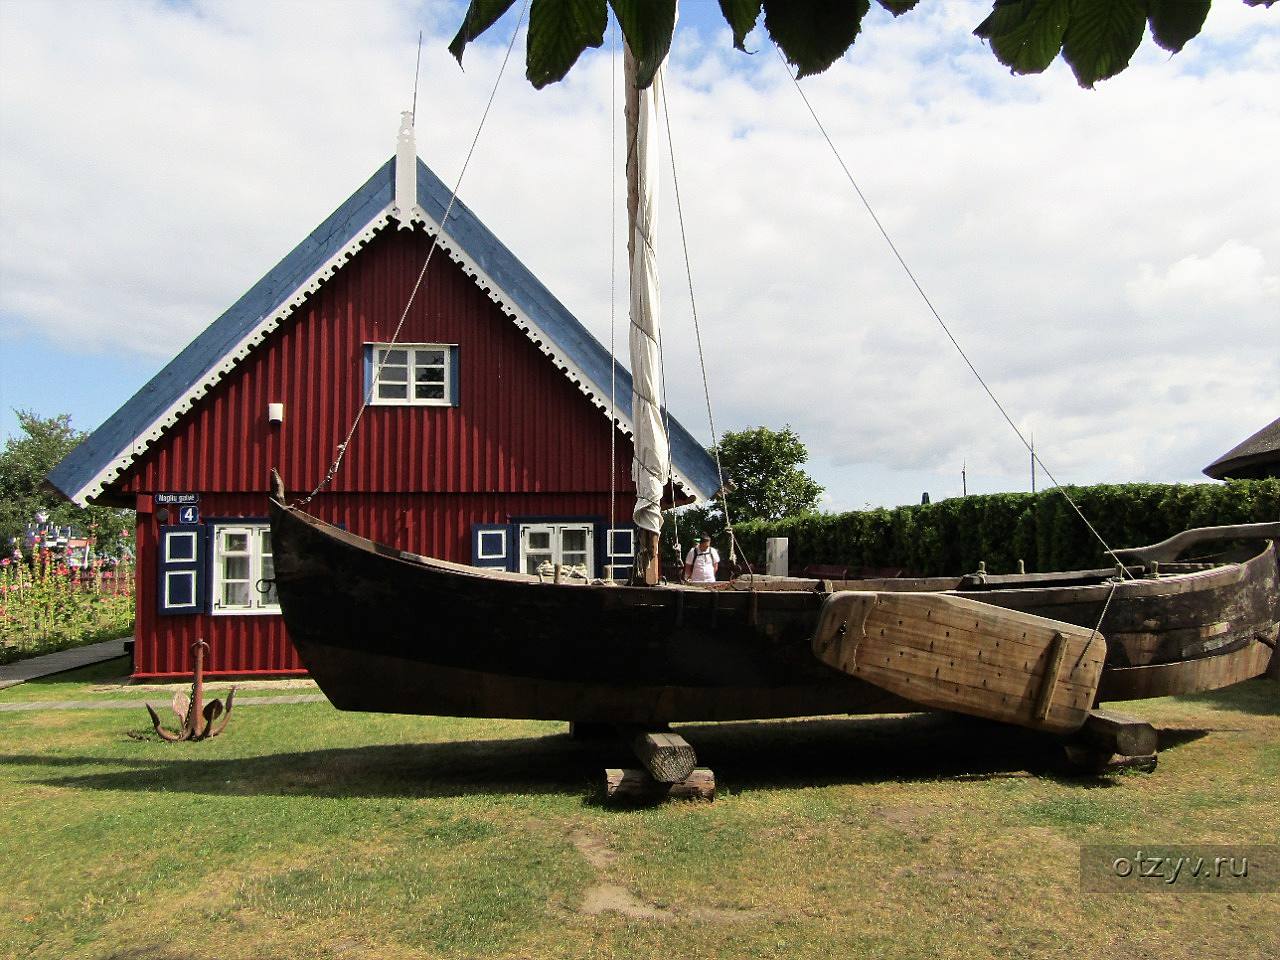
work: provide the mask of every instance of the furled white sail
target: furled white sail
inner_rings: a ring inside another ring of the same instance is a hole
[[[660,503],[669,472],[669,448],[662,422],[660,353],[659,349],[660,301],[655,248],[655,221],[659,170],[656,89],[661,80],[661,69],[648,89],[637,91],[634,86],[634,66],[629,49],[626,53],[628,130],[635,135],[628,145],[627,164],[629,220],[631,227],[628,245],[630,272],[630,359],[633,381],[632,408],[634,427],[633,477],[637,493],[633,519],[639,528],[659,533],[662,523]]]

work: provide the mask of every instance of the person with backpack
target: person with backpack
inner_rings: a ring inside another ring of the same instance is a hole
[[[694,583],[707,583],[715,581],[720,561],[719,555],[715,548],[711,546],[711,536],[704,532],[700,537],[698,544],[688,552],[684,562],[684,576],[686,581]]]

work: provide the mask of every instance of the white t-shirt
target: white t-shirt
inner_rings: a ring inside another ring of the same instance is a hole
[[[715,582],[715,567],[720,561],[719,555],[714,547],[710,547],[704,552],[699,551],[697,547],[693,547],[688,553],[685,560],[685,565],[691,567],[690,582]]]

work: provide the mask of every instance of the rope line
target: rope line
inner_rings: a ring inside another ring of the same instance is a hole
[[[730,544],[730,565],[735,564],[739,545],[734,532],[727,500],[726,487],[720,451],[719,437],[715,423],[699,317],[697,309],[687,237],[677,170],[675,142],[673,138],[665,85],[660,85],[659,90],[661,98],[668,143],[674,195],[680,232],[684,262],[701,377],[719,485],[719,494]],[[746,561],[744,551],[744,560],[750,572],[750,564]]]
[[[1033,462],[1039,465],[1054,486],[1064,497],[1077,515],[1105,550],[1123,569],[1124,565],[1068,492],[1044,463],[1010,416],[992,389],[983,378],[933,304],[895,244],[851,172],[797,79],[787,67],[786,59],[778,46],[774,44],[775,52],[843,172],[883,238],[939,326],[1006,422],[1030,454]]]
[[[616,501],[617,471],[616,444],[618,428],[617,420],[616,293],[617,187],[617,107],[618,93],[617,72],[618,50],[616,23],[610,24],[612,54],[611,65],[610,191],[610,312],[609,319],[610,338],[609,342],[611,365],[610,396],[610,463],[609,530],[606,534],[606,558],[612,562],[612,532],[616,525]],[[612,564],[610,564],[610,579],[612,580]]]
[[[426,257],[388,345],[382,352],[383,359],[377,359],[376,351],[370,384],[344,441],[337,445],[335,458],[325,475],[306,497],[296,502],[300,506],[305,506],[325,487],[331,482],[341,468],[345,455],[376,389],[382,368],[386,365],[385,356],[396,343],[414,302],[423,284],[432,258],[439,244],[440,236],[445,230],[460,187],[477,145],[511,55],[516,38],[523,23],[530,0],[524,0],[520,14],[508,44],[501,64],[462,166],[454,185],[438,229],[433,236]]]

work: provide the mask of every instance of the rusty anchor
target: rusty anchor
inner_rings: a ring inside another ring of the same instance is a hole
[[[145,704],[156,732],[161,738],[169,742],[198,741],[218,736],[226,728],[233,703],[235,686],[228,692],[225,708],[220,700],[214,699],[205,704],[203,698],[203,674],[205,654],[210,650],[209,646],[202,638],[192,644],[192,652],[195,659],[194,679],[190,695],[180,691],[173,696],[172,707],[180,722],[180,730],[176,734],[162,727],[160,718],[150,704]]]

